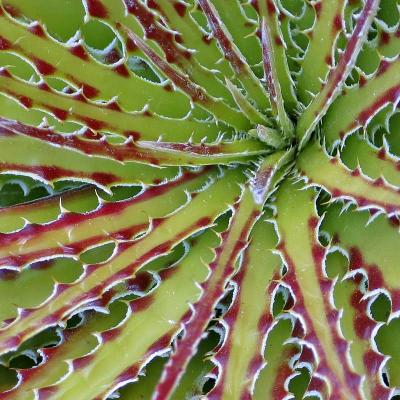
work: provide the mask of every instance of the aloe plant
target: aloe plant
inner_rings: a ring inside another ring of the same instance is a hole
[[[395,399],[400,385],[400,282],[400,222],[400,117],[397,106],[400,98],[399,0],[86,0],[1,0],[0,5],[0,338],[0,399],[218,399]]]

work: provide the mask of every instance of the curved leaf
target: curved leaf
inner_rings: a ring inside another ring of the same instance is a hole
[[[247,186],[243,193],[241,198],[235,205],[229,228],[223,233],[221,246],[217,250],[217,257],[210,266],[210,277],[202,286],[202,294],[199,300],[194,304],[192,316],[185,326],[183,338],[177,344],[176,350],[172,355],[166,366],[160,381],[155,390],[154,400],[160,400],[168,397],[173,393],[186,366],[193,355],[199,343],[202,332],[214,315],[214,309],[218,301],[224,293],[225,287],[229,280],[237,272],[236,263],[240,255],[248,244],[248,239],[252,228],[261,215],[261,211],[267,195],[273,188],[273,178],[281,164],[282,160],[286,160],[286,153],[282,152],[273,155],[265,160],[257,172],[252,186]]]
[[[255,226],[250,236],[250,244],[244,252],[241,268],[232,281],[235,286],[235,299],[229,310],[225,315],[222,322],[226,330],[224,342],[222,347],[213,358],[219,369],[219,375],[215,386],[208,396],[209,399],[221,399],[244,398],[249,397],[256,378],[263,364],[262,352],[264,337],[271,325],[273,317],[271,311],[272,306],[268,288],[273,284],[272,280],[278,274],[281,263],[278,255],[273,254],[277,241],[273,225],[265,222],[261,219]],[[247,352],[242,352],[245,347]]]
[[[197,190],[207,183],[208,177],[203,174],[188,173],[173,182],[147,189],[131,199],[118,202],[102,202],[95,210],[88,213],[60,213],[55,221],[40,225],[28,224],[22,229],[16,232],[1,235],[0,265],[12,267],[22,267],[29,262],[63,254],[70,256],[80,254],[87,248],[104,242],[131,240],[139,234],[151,229],[151,219],[161,218],[171,213],[187,202],[186,192]],[[45,202],[44,207],[48,206],[50,202]],[[63,202],[64,197],[58,199]]]
[[[200,237],[180,263],[161,272],[161,283],[150,294],[127,303],[124,308],[122,303],[111,305],[111,315],[97,315],[89,319],[84,325],[73,330],[67,335],[64,342],[55,348],[45,351],[46,360],[31,373],[20,372],[20,383],[12,390],[1,395],[0,399],[25,399],[29,394],[33,395],[33,390],[38,390],[39,396],[45,396],[49,399],[61,399],[70,398],[90,400],[98,396],[104,397],[114,389],[129,381],[136,379],[140,370],[151,358],[167,350],[170,342],[178,332],[189,311],[189,303],[194,301],[201,294],[197,282],[203,281],[208,274],[204,262],[211,262],[215,255],[212,249],[218,245],[218,236],[210,231]],[[122,312],[123,317],[113,327],[107,326],[106,321]],[[115,354],[119,354],[119,363],[114,363]],[[142,335],[141,331],[147,327],[148,335]],[[80,386],[85,375],[85,387]],[[175,306],[179,298],[179,307]],[[174,290],[174,297],[169,295]]]
[[[279,247],[283,259],[287,265],[288,271],[283,279],[290,287],[295,297],[295,303],[292,311],[302,318],[306,331],[305,340],[312,345],[316,354],[318,367],[316,371],[328,380],[332,397],[340,399],[361,399],[359,388],[361,380],[352,370],[344,354],[347,344],[337,331],[337,323],[340,315],[334,308],[330,301],[332,282],[324,276],[323,266],[326,250],[318,241],[318,233],[319,219],[315,209],[315,192],[311,190],[305,190],[299,185],[295,186],[287,182],[281,186],[277,196],[277,223],[280,239]]]
[[[203,122],[192,119],[170,119],[159,116],[146,110],[133,113],[123,111],[116,102],[99,104],[88,100],[79,93],[70,95],[57,92],[46,84],[40,83],[36,84],[28,83],[10,75],[6,70],[0,70],[0,89],[4,92],[19,100],[26,108],[34,108],[48,111],[61,121],[69,120],[81,123],[96,131],[110,131],[126,137],[131,137],[136,140],[157,140],[161,137],[166,137],[168,141],[187,141],[191,138],[197,142],[206,136],[211,141],[216,139],[220,131],[219,127],[208,122]]]
[[[231,185],[232,178],[236,183],[240,177],[237,170],[226,172],[224,179],[219,180],[209,187],[207,191],[200,192],[186,204],[168,217],[158,220],[152,230],[146,235],[136,240],[120,243],[111,258],[105,262],[86,266],[84,272],[75,283],[65,285],[57,284],[51,298],[39,307],[20,313],[19,317],[10,326],[0,331],[0,351],[4,352],[17,347],[20,343],[46,327],[57,324],[78,308],[96,299],[109,287],[120,281],[134,276],[137,271],[144,265],[155,258],[169,253],[174,246],[193,234],[213,224],[213,220],[227,209],[227,204],[240,193],[238,185]],[[47,313],[49,308],[53,310],[51,314]]]
[[[31,29],[2,12],[0,16],[0,35],[6,42],[8,46],[2,46],[2,50],[12,51],[33,60],[38,71],[45,76],[56,76],[61,77],[68,81],[72,80],[78,87],[83,87],[83,91],[103,98],[107,101],[115,97],[116,89],[120,88],[118,97],[121,106],[138,111],[148,105],[153,112],[172,117],[183,117],[189,110],[189,101],[182,94],[165,90],[163,85],[144,80],[129,71],[124,64],[109,67],[102,65],[91,57],[78,41],[74,46],[63,44],[50,37],[42,27],[35,29]],[[131,93],[137,93],[133,97]]]
[[[374,217],[367,211],[359,212],[352,210],[341,212],[340,204],[327,213],[325,217],[322,229],[329,232],[334,243],[342,247],[348,252],[351,271],[361,269],[366,272],[369,279],[368,284],[370,292],[381,289],[386,289],[387,293],[391,296],[392,305],[392,309],[395,313],[400,310],[400,288],[398,282],[398,273],[397,262],[399,249],[396,244],[399,239],[399,229],[396,219],[390,220],[383,215],[379,215]]]
[[[313,4],[316,16],[312,32],[308,46],[301,64],[301,71],[297,83],[297,89],[300,100],[307,105],[322,88],[322,83],[325,79],[333,62],[333,51],[337,38],[343,27],[343,13],[345,4],[345,0],[333,1],[322,1],[322,0]]]
[[[251,2],[259,15],[259,24],[261,25],[264,18],[270,32],[271,42],[271,58],[273,58],[279,83],[281,89],[284,102],[289,111],[293,111],[297,106],[297,100],[295,95],[294,84],[290,75],[285,48],[285,44],[282,35],[278,18],[278,9],[275,0],[268,1],[264,0],[255,0]]]
[[[298,158],[297,165],[301,173],[305,178],[309,185],[322,187],[330,193],[333,198],[340,198],[349,199],[355,201],[360,208],[376,208],[384,210],[387,214],[392,214],[396,212],[400,209],[400,194],[396,187],[388,184],[384,179],[380,178],[374,180],[360,173],[359,168],[351,171],[342,164],[339,157],[329,157],[319,145],[314,144],[307,147]]]
[[[298,122],[296,131],[298,139],[304,144],[316,126],[319,121],[324,115],[332,102],[338,95],[342,89],[344,83],[352,69],[378,9],[380,0],[367,0],[363,9],[358,18],[357,23],[344,51],[341,55],[336,67],[331,71],[323,88],[314,99],[301,116]]]
[[[386,105],[390,103],[397,104],[400,94],[400,86],[396,77],[400,74],[400,60],[398,56],[396,59],[390,62],[386,61],[382,61],[375,76],[370,80],[366,82],[363,86],[349,89],[333,103],[326,116],[323,121],[322,133],[328,145],[331,146],[350,133],[360,127],[365,127],[373,116]]]
[[[261,142],[252,139],[248,139],[212,144],[202,143],[198,145],[194,144],[142,141],[135,142],[128,140],[119,144],[112,144],[112,138],[102,137],[88,140],[85,134],[74,133],[66,135],[58,133],[51,129],[41,129],[21,124],[15,121],[4,120],[0,116],[0,141],[3,154],[2,159],[6,168],[8,164],[15,164],[15,170],[20,161],[23,169],[24,162],[16,157],[13,163],[15,152],[9,152],[14,147],[29,147],[35,150],[36,158],[35,163],[26,163],[27,168],[41,167],[46,168],[46,159],[56,160],[53,166],[57,167],[56,162],[61,160],[75,164],[71,161],[79,154],[90,156],[89,160],[100,170],[104,168],[111,174],[128,168],[130,176],[135,177],[133,162],[158,166],[173,166],[227,164],[237,161],[243,156],[243,162],[250,160],[254,156],[269,152]],[[168,177],[168,170],[163,170]],[[148,173],[150,176],[151,168]]]

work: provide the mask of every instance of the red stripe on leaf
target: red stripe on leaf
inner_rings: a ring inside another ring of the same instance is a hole
[[[78,172],[74,170],[67,170],[69,169],[53,166],[29,166],[20,164],[16,164],[0,162],[0,170],[10,172],[16,171],[17,172],[24,172],[32,174],[37,175],[48,181],[52,181],[56,180],[60,178],[82,178],[94,181],[102,185],[109,185],[120,180],[119,177],[111,173],[90,173]]]
[[[388,400],[391,398],[392,393],[391,389],[383,385],[383,379],[381,376],[381,369],[386,358],[386,357],[370,348],[363,353],[362,358],[366,373],[369,390],[373,399]],[[368,299],[364,299],[364,295],[357,287],[351,297],[351,305],[355,310],[355,317],[353,321],[353,327],[359,338],[369,343],[373,335],[373,330],[379,325],[369,317],[369,304]],[[355,275],[352,279],[356,281],[360,276]]]
[[[323,188],[330,193],[333,198],[338,198],[354,200],[360,208],[379,209],[384,210],[387,214],[391,215],[400,210],[400,191],[394,186],[387,184],[383,178],[372,179],[362,173],[359,168],[352,170],[348,169],[341,161],[339,157],[330,157],[319,145],[313,144],[306,148],[300,155],[298,159],[298,166],[301,174],[309,185],[314,186],[316,185]]]
[[[136,0],[124,0],[129,12],[134,15],[139,20],[145,31],[146,37],[147,39],[151,39],[157,42],[163,50],[168,63],[176,63],[179,65],[183,60],[187,60],[191,58],[191,52],[182,50],[176,44],[175,34],[162,27],[156,19],[156,16],[140,2]]]
[[[6,246],[22,242],[27,245],[30,239],[37,239],[40,235],[59,230],[68,230],[82,222],[99,218],[116,216],[122,213],[126,208],[165,194],[169,191],[178,186],[189,182],[199,176],[199,174],[186,172],[181,178],[163,185],[148,188],[146,191],[131,199],[112,203],[104,203],[96,210],[86,214],[70,213],[63,214],[59,219],[51,223],[42,225],[32,224],[25,227],[17,232],[6,234],[0,233],[0,244],[5,250]],[[29,252],[0,257],[0,265],[9,265],[21,267],[29,262],[39,258],[61,254],[77,254],[87,247],[107,240],[110,238],[121,239],[121,235],[126,238],[128,236],[142,231],[145,226],[141,224],[112,232],[100,234],[95,234],[84,241],[69,243],[65,243],[61,246],[37,252]]]
[[[71,314],[75,309],[83,305],[91,302],[102,296],[106,289],[115,283],[132,277],[141,266],[156,258],[166,254],[178,243],[193,232],[203,229],[210,225],[213,221],[209,218],[200,218],[186,229],[178,233],[171,239],[162,244],[151,249],[140,257],[134,260],[128,265],[109,275],[95,286],[85,292],[78,294],[74,294],[72,298],[64,302],[65,305],[58,308],[54,308],[51,313],[44,317],[39,319],[33,318],[33,322],[29,322],[29,327],[21,330],[12,339],[12,341],[2,339],[9,336],[7,330],[0,330],[0,352],[5,352],[13,349],[17,347],[26,339],[46,327],[54,325],[62,321],[66,316]],[[76,289],[74,284],[57,284],[55,292],[51,298],[51,302],[58,300],[61,296],[68,298],[68,294],[64,295],[71,289],[73,292]],[[80,283],[95,272],[109,267],[109,261],[100,264],[90,265],[87,268],[84,276],[80,278]],[[147,239],[145,238],[132,242],[126,242],[118,244],[118,249],[115,255],[120,255],[134,246],[140,246],[142,240]],[[39,309],[26,310],[25,314],[21,315],[15,322],[19,324],[23,323]]]
[[[328,108],[334,99],[339,94],[343,87],[345,81],[353,68],[366,36],[369,30],[379,6],[379,0],[367,0],[364,7],[359,16],[354,30],[350,38],[344,51],[341,55],[335,68],[330,71],[325,85],[322,90],[314,99],[303,114],[299,121],[297,129],[297,133],[301,140],[306,140],[325,113]]]
[[[238,52],[235,47],[232,39],[228,35],[222,24],[222,22],[212,4],[207,0],[197,0],[204,13],[207,18],[214,35],[220,45],[222,50],[225,57],[231,64],[235,72],[239,75],[243,72],[243,68],[246,63]]]
[[[356,119],[356,122],[351,125],[348,129],[353,130],[357,128],[357,127],[366,126],[372,117],[388,103],[397,103],[400,98],[400,84],[391,88],[384,93],[374,102],[366,109],[359,113]]]
[[[102,4],[101,0],[86,0],[87,8],[88,6],[88,11],[90,15],[96,18],[107,18],[108,14],[108,11],[106,7]]]
[[[133,32],[126,28],[126,31],[128,35],[134,42],[149,58],[172,82],[192,99],[192,101],[202,104],[206,104],[209,103],[209,97],[202,88],[196,85],[182,74],[173,68],[164,60],[148,46],[144,40],[143,40]]]
[[[379,1],[375,0],[367,0],[361,14],[357,19],[357,23],[343,54],[341,55],[337,65],[328,76],[327,91],[324,103],[328,104],[333,97],[341,88],[355,62],[363,42],[364,37],[370,26],[371,20],[371,15],[374,15],[379,5]]]
[[[277,93],[279,89],[276,86],[277,82],[276,84],[273,74],[273,63],[272,65],[273,50],[271,45],[269,29],[266,23],[265,19],[262,20],[261,31],[262,50],[263,58],[263,63],[265,78],[270,100],[273,108],[277,113]]]
[[[242,285],[248,272],[249,264],[249,252],[250,246],[244,252],[243,260],[239,271],[232,280],[236,284],[237,290],[235,299],[233,304],[223,318],[228,327],[226,334],[227,336],[222,347],[213,358],[218,364],[219,375],[216,385],[208,395],[209,400],[216,400],[221,398],[225,392],[225,385],[227,369],[231,354],[233,343],[233,337],[236,323],[243,313],[242,309],[242,301],[247,301],[242,299]],[[273,321],[273,316],[267,307],[265,311],[260,317],[258,327],[258,336],[254,336],[254,340],[257,344],[256,348],[260,352],[255,354],[247,367],[246,380],[249,383],[244,387],[240,399],[251,399],[251,386],[262,367],[264,363],[264,359],[261,353],[263,341],[267,332],[271,326]],[[262,298],[260,301],[264,301]]]
[[[240,233],[232,249],[226,262],[220,265],[220,259],[225,255],[224,251],[226,244],[230,242],[234,236],[234,231],[240,208],[240,203],[235,205],[239,208],[234,215],[229,230],[222,234],[222,245],[216,250],[216,259],[210,265],[210,277],[202,286],[203,292],[198,302],[194,304],[192,318],[185,324],[183,337],[177,343],[175,352],[173,353],[164,370],[161,380],[155,389],[154,400],[162,400],[167,398],[172,394],[182,375],[188,362],[192,358],[201,339],[201,335],[214,314],[214,310],[215,306],[224,293],[225,286],[235,270],[235,262],[247,244],[248,236],[253,225],[260,214],[259,210],[255,210],[250,214],[245,223],[240,229]]]
[[[281,242],[279,249],[282,253],[288,267],[288,271],[283,279],[291,288],[296,295],[296,301],[293,310],[304,318],[307,329],[305,340],[312,344],[317,352],[319,361],[316,372],[328,378],[332,385],[331,398],[342,399],[342,384],[340,380],[332,370],[329,365],[323,345],[317,335],[314,327],[314,323],[306,307],[302,292],[296,276],[296,264],[289,255],[285,247],[285,243]],[[322,265],[316,264],[314,267],[320,279],[321,287],[325,287],[325,291],[322,292],[326,315],[328,320],[335,345],[338,351],[338,355],[341,360],[346,378],[346,384],[352,394],[354,399],[361,399],[359,392],[359,386],[362,379],[349,369],[345,354],[345,350],[348,345],[344,339],[340,337],[337,331],[338,312],[332,309],[329,303],[329,291],[325,292],[328,288],[322,276]]]

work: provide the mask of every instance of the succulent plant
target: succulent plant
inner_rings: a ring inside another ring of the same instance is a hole
[[[81,0],[0,0],[0,319],[0,399],[27,400],[156,399],[355,399],[386,400],[397,398],[400,381],[400,267],[400,123],[399,0]]]

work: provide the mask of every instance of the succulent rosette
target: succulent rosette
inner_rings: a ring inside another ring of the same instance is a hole
[[[0,376],[0,399],[24,400],[165,399],[276,399],[389,400],[397,398],[396,387],[400,387],[400,239],[399,231],[400,193],[400,47],[399,0],[18,0],[0,0]]]

